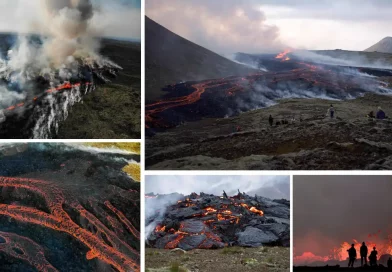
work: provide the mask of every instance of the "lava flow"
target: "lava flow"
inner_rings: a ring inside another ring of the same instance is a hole
[[[352,244],[354,244],[354,246],[357,251],[359,257],[360,248],[363,242],[354,239],[350,242],[342,242],[339,246],[332,248],[327,256],[319,256],[311,252],[305,252],[301,255],[294,256],[294,264],[297,265],[313,264],[311,263],[321,262],[333,264],[335,262],[340,262],[348,260],[348,249],[350,249]],[[377,257],[380,261],[384,256],[388,256],[392,255],[392,234],[387,235],[387,238],[385,239],[380,238],[381,231],[379,230],[378,232],[373,234],[369,234],[365,242],[365,243],[368,248],[368,256],[375,246],[378,253]]]
[[[260,197],[251,197],[242,192],[235,196],[229,197],[225,194],[221,197],[202,193],[198,195],[194,193],[167,208],[163,217],[157,219],[156,215],[147,220],[147,225],[156,224],[154,230],[148,237],[148,244],[153,247],[170,249],[177,248],[181,248],[185,250],[189,250],[197,248],[202,249],[220,248],[230,245],[248,246],[269,245],[280,245],[287,246],[289,242],[289,202],[284,200],[280,201],[275,201]],[[161,199],[167,197],[159,195],[155,198],[148,198],[146,205],[150,206],[156,200],[158,204]],[[283,217],[281,222],[277,222],[274,218]],[[252,236],[256,236],[251,239],[248,239]]]
[[[40,95],[41,96],[45,94],[47,94],[56,93],[56,92],[74,88],[79,87],[83,84],[82,83],[77,83],[73,84],[67,82],[63,84],[58,86],[59,87],[49,89]],[[37,102],[39,98],[39,96],[35,96],[35,97],[30,100],[32,101],[27,101],[19,103],[15,105],[13,105],[3,110],[5,112],[3,113],[7,113],[9,111],[15,110],[15,109],[24,107],[24,106],[30,102],[31,103]],[[83,83],[85,85],[88,86],[93,84],[89,82],[88,82]]]
[[[102,214],[101,218],[105,218],[111,224],[110,229],[92,213],[86,209],[75,199],[68,195],[67,196],[53,183],[39,180],[20,178],[0,177],[0,188],[17,190],[26,190],[42,197],[49,212],[45,212],[38,208],[15,204],[0,204],[0,215],[12,218],[18,222],[38,225],[50,229],[66,233],[86,246],[89,250],[86,254],[86,260],[97,258],[115,268],[119,271],[140,271],[140,267],[138,261],[140,257],[138,252],[119,237],[119,233],[123,232],[120,226],[124,226],[133,235],[136,240],[140,240],[139,234],[130,221],[110,202],[106,200],[105,204],[108,209],[107,211],[100,209]],[[45,259],[42,249],[34,242],[26,238],[11,234],[0,233],[0,238],[3,237],[6,241],[6,245],[0,244],[0,251],[4,252],[14,257],[25,260],[39,271],[56,271]],[[79,221],[88,222],[88,229],[81,227]]]
[[[145,118],[148,131],[154,132],[178,126],[184,122],[195,121],[205,118],[223,118],[227,116],[233,116],[250,110],[264,107],[275,104],[278,99],[287,98],[325,98],[337,100],[350,99],[360,96],[367,92],[373,92],[383,94],[392,93],[387,84],[382,81],[382,77],[392,77],[392,72],[378,69],[345,67],[337,66],[320,65],[292,60],[283,63],[279,60],[289,60],[287,55],[291,50],[287,50],[274,58],[269,60],[271,67],[278,66],[280,71],[274,72],[266,72],[262,71],[246,76],[234,76],[197,82],[188,82],[167,86],[163,90],[167,92],[164,99],[147,105]]]
[[[289,52],[290,53],[294,51],[290,49],[287,49],[277,55],[275,58],[277,59],[281,59],[283,61],[287,61],[291,59],[288,56]]]

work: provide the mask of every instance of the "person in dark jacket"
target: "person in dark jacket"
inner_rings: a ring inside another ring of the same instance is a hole
[[[370,266],[377,266],[377,256],[378,252],[376,251],[376,247],[373,247],[373,251],[371,253],[369,257],[369,260]]]
[[[385,112],[380,108],[382,107],[378,107],[378,112],[377,110],[376,118],[380,120],[386,119],[386,115]]]
[[[273,124],[273,120],[274,120],[271,114],[269,117],[269,123],[271,127]]]
[[[349,262],[348,267],[353,267],[354,263],[356,259],[357,255],[356,249],[355,248],[353,243],[351,247],[348,251],[347,249],[349,257]]]
[[[361,247],[360,248],[361,264],[362,267],[364,261],[367,266],[367,259],[368,249],[365,243],[366,242],[363,242]]]
[[[330,109],[329,107],[328,111],[331,119],[334,118],[335,109],[334,109],[333,105],[330,105]]]

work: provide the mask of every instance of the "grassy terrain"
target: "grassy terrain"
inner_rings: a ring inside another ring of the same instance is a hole
[[[74,105],[67,120],[60,124],[59,132],[56,138],[63,139],[140,139],[141,135],[141,57],[140,44],[122,41],[104,40],[103,43],[102,54],[112,60],[123,68],[118,77],[110,84],[102,85],[96,90],[87,95],[83,99],[83,103],[79,103]]]
[[[274,247],[244,248],[240,247],[232,247],[215,250],[207,250],[197,249],[188,252],[146,248],[146,272],[184,272],[188,271],[193,272],[211,271],[215,272],[238,271],[238,272],[245,271],[290,271],[290,248]]]
[[[194,122],[190,122],[146,139],[146,168],[150,170],[189,170],[232,169],[251,170],[265,170],[298,169],[307,170],[392,169],[392,119],[382,121],[370,120],[365,116],[371,111],[376,112],[378,105],[382,107],[388,116],[391,116],[392,96],[369,94],[356,99],[343,101],[334,101],[318,99],[295,99],[281,100],[277,105],[267,108],[246,112],[234,117],[217,119],[207,118]],[[283,119],[289,120],[294,117],[296,121],[291,124],[270,127],[268,120],[270,113],[277,122]],[[334,106],[336,117],[331,120],[326,114],[331,102]],[[242,128],[242,132],[232,132],[238,126]]]

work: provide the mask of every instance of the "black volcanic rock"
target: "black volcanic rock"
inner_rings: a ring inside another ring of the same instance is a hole
[[[146,218],[146,226],[152,226],[156,228],[147,236],[147,244],[152,247],[169,249],[178,248],[189,250],[197,248],[206,249],[235,245],[247,247],[255,247],[265,245],[290,247],[290,207],[289,202],[280,200],[279,202],[263,197],[252,197],[243,193],[228,198],[200,193],[200,196],[194,193],[184,197],[170,205],[162,207],[161,203],[165,203],[164,198],[175,200],[169,195],[160,195],[153,198],[149,194],[146,199],[149,209],[154,208],[157,213]],[[161,212],[163,207],[165,211]]]
[[[271,232],[267,231],[263,231],[263,230],[252,227],[247,227],[244,231],[239,233],[238,236],[238,246],[255,247],[262,246],[266,244],[271,244],[277,241],[278,237]]]
[[[234,75],[245,75],[256,71],[243,65],[238,64],[194,43],[187,40],[170,31],[147,17],[145,17],[145,31],[146,81],[146,101],[152,101],[160,98],[164,93],[160,90],[167,85],[182,81],[190,81],[224,77]]]

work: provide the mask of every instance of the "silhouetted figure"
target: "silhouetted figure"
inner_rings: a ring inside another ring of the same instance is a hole
[[[224,198],[228,198],[228,196],[224,190],[223,191],[223,196]]]
[[[329,107],[328,112],[329,114],[331,119],[334,118],[334,114],[335,110],[333,106],[334,105],[330,105],[330,109]]]
[[[373,247],[373,250],[369,256],[369,260],[370,266],[377,266],[377,256],[378,252],[376,251],[376,247]]]
[[[380,108],[382,107],[378,107],[378,109],[377,113],[376,118],[380,120],[386,119],[386,115],[385,112]]]
[[[365,243],[366,242],[363,242],[361,247],[360,248],[361,264],[362,267],[364,261],[366,266],[367,264],[368,249]]]
[[[392,259],[390,256],[387,262],[387,266],[389,270],[390,269],[391,271],[392,267]]]
[[[347,249],[349,257],[349,262],[348,267],[353,267],[354,263],[356,259],[357,255],[356,249],[355,248],[353,243],[351,247],[348,251]]]
[[[280,123],[282,122],[278,121],[276,122],[276,126],[278,126],[282,124]]]
[[[271,127],[273,124],[273,120],[274,120],[271,114],[269,117],[269,123]]]

